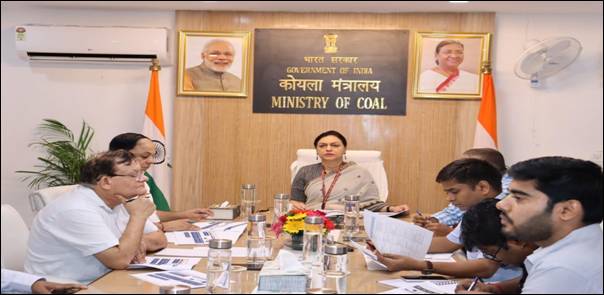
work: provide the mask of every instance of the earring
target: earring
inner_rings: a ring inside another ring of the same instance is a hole
[[[316,160],[319,160],[319,157],[317,153]]]
[[[343,156],[343,160],[346,161],[347,161],[347,157],[345,153]]]

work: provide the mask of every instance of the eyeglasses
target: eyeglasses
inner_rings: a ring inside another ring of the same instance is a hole
[[[141,181],[142,180],[146,181],[146,177],[143,172],[142,172],[135,175],[121,174],[114,174],[108,175],[112,177],[117,177],[119,176],[124,177],[128,177],[132,178],[137,181]]]
[[[482,252],[485,259],[491,260],[498,263],[502,263],[503,262],[501,259],[497,258],[498,253],[500,252],[503,247],[500,246],[495,252],[494,254],[489,253],[483,249],[481,249],[481,253]]]

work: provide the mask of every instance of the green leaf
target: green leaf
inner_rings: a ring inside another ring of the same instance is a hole
[[[42,185],[51,186],[67,185],[79,183],[80,179],[80,169],[92,152],[89,150],[89,146],[94,136],[94,129],[83,121],[78,138],[75,138],[73,132],[62,123],[54,119],[43,119],[43,122],[38,126],[37,131],[39,135],[39,139],[29,144],[28,147],[33,147],[42,151],[44,155],[37,159],[41,162],[33,166],[39,171],[21,170],[15,172],[17,173],[28,174],[21,179],[23,181],[29,181],[28,186],[33,189],[38,188]]]

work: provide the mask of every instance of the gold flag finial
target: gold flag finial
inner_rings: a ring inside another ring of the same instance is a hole
[[[482,62],[481,70],[483,74],[488,74],[492,71],[490,62],[486,61],[484,62]]]
[[[157,71],[161,70],[161,67],[158,59],[152,59],[152,64],[149,68],[150,71]]]

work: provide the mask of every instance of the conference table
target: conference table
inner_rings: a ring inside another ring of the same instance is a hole
[[[393,279],[400,279],[402,275],[420,275],[419,271],[402,271],[398,272],[376,271],[368,271],[362,253],[356,249],[348,254],[348,269],[350,273],[347,277],[347,293],[366,293],[373,294],[393,289],[392,287],[378,283],[378,281]],[[159,293],[159,286],[143,281],[131,276],[133,274],[159,271],[155,269],[137,270],[115,270],[108,273],[93,282],[89,285],[87,290],[80,291],[78,294],[106,293]],[[243,293],[251,293],[257,286],[259,271],[251,271],[245,270],[241,279],[241,289]],[[287,234],[282,234],[275,242],[273,246],[273,259],[279,249],[285,247],[285,242]],[[192,269],[206,274],[207,258],[202,258],[200,262]],[[245,231],[233,247],[245,247],[247,234]],[[245,265],[246,258],[236,257],[232,258],[232,265]],[[191,289],[191,293],[207,293],[205,288]],[[193,246],[185,247],[187,246],[169,244],[167,248],[192,248]],[[409,219],[409,216],[402,219]],[[267,216],[272,216],[272,214],[267,214]]]

